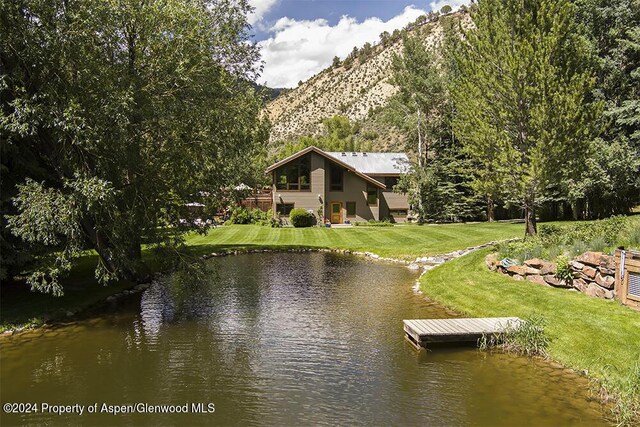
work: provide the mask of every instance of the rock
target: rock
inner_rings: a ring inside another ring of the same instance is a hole
[[[595,268],[588,266],[586,266],[581,270],[584,275],[591,279],[595,279],[597,271]]]
[[[543,277],[546,283],[547,283],[552,286],[557,287],[568,287],[566,283],[552,274],[548,274]]]
[[[595,278],[596,283],[600,286],[605,288],[609,290],[613,289],[614,285],[615,285],[615,281],[614,277],[607,275],[603,276],[600,272],[598,272]]]
[[[498,254],[496,253],[491,253],[485,257],[485,263],[489,269],[490,270],[495,272],[499,263]]]
[[[64,314],[68,317],[70,317],[74,316],[74,312],[72,311],[68,311]]]
[[[579,278],[573,281],[573,287],[581,292],[585,292],[588,286],[586,282],[583,279]]]
[[[523,263],[527,266],[539,269],[547,262],[539,258],[532,258],[534,259],[527,260]]]
[[[12,330],[7,330],[3,332],[2,335],[6,336],[10,336],[14,334],[14,331]]]
[[[556,264],[539,258],[535,258],[524,262],[526,265],[533,268],[539,269],[541,275],[555,274],[556,270]]]
[[[602,261],[604,256],[602,252],[586,252],[576,258],[577,261],[582,263],[588,265],[595,267],[599,266]],[[606,260],[605,261],[606,264]]]
[[[616,266],[615,257],[613,256],[603,255],[601,259],[600,266],[610,270],[614,270],[615,271]]]
[[[590,296],[602,298],[606,298],[607,293],[606,290],[594,283],[590,283],[584,293]]]
[[[513,279],[519,281],[523,281],[526,279],[522,276],[517,274],[512,276]]]
[[[507,267],[507,271],[511,274],[515,274],[524,276],[527,275],[538,275],[541,273],[540,270],[526,266],[515,265],[508,268]]]
[[[411,264],[407,267],[412,270],[419,270],[420,268],[420,266],[418,264],[414,263]]]
[[[112,303],[110,302],[114,302],[116,301],[116,297],[112,295],[106,298],[106,301]]]
[[[584,264],[574,260],[573,260],[569,262],[570,266],[577,270],[581,270],[583,269],[585,265]]]
[[[525,278],[529,281],[540,285],[547,286],[549,286],[549,283],[548,285],[542,275],[529,275]]]
[[[604,267],[601,266],[597,268],[598,271],[604,275],[616,276],[615,275],[615,269],[611,269]]]

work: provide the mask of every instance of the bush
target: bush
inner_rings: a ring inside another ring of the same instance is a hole
[[[310,227],[314,224],[315,217],[313,214],[304,209],[300,208],[295,208],[291,210],[289,217],[291,222],[294,227]]]
[[[573,272],[569,263],[569,258],[565,256],[561,255],[556,258],[556,276],[567,284],[571,284],[573,279]]]
[[[271,211],[265,212],[259,209],[255,209],[249,210],[243,207],[237,207],[233,209],[233,210],[229,218],[226,222],[228,224],[255,224],[268,225],[269,221],[273,216]]]

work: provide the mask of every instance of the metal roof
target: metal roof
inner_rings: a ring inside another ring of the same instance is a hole
[[[338,160],[349,165],[359,172],[369,175],[374,174],[386,175],[387,174],[400,174],[407,173],[410,169],[409,159],[405,153],[359,152],[324,152]]]

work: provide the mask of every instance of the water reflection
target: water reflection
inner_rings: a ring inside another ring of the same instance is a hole
[[[88,424],[171,425],[176,424],[269,425],[332,424],[375,425],[533,425],[602,424],[601,407],[589,401],[586,381],[538,361],[504,354],[485,354],[471,348],[448,348],[418,353],[402,338],[402,318],[447,317],[451,314],[411,292],[416,274],[403,267],[330,254],[263,254],[214,259],[207,283],[155,283],[141,296],[135,296],[117,311],[28,340],[11,339],[2,344],[1,363],[3,401],[57,400],[61,403],[92,402],[174,404],[189,402],[214,402],[215,414],[98,416],[82,419]],[[53,418],[40,414],[31,417],[3,416],[1,425],[79,422],[71,417]]]

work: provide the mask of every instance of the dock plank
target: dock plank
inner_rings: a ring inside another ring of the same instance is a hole
[[[499,335],[504,333],[510,325],[516,328],[521,321],[518,317],[502,317],[500,318],[472,318],[450,319],[416,319],[404,320],[404,331],[414,344],[424,347],[427,343],[450,342],[468,342],[476,340],[484,335]]]

